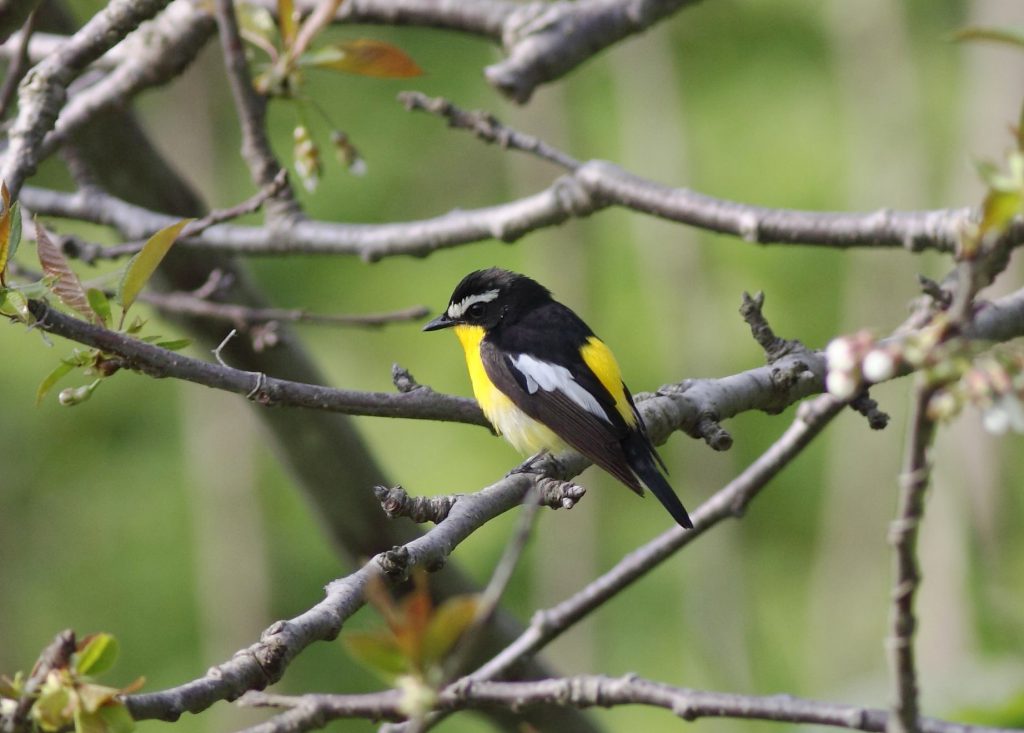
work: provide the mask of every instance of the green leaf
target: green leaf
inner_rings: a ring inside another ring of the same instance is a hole
[[[294,41],[298,31],[297,18],[294,7],[293,0],[278,0],[277,4],[278,8],[278,21],[281,32],[282,42],[285,49],[289,49]]]
[[[105,733],[130,733],[135,727],[135,722],[125,705],[120,704],[102,706],[98,712],[105,724]]]
[[[79,699],[79,707],[87,713],[94,713],[103,706],[115,702],[117,697],[120,693],[119,688],[87,683],[79,683],[76,688]]]
[[[479,605],[478,596],[457,596],[449,599],[440,605],[434,613],[424,635],[422,655],[424,665],[429,667],[436,664],[445,658],[474,619]]]
[[[53,733],[64,727],[69,721],[71,714],[71,693],[66,687],[55,687],[46,690],[42,693],[32,706],[31,715],[41,729],[49,733]]]
[[[46,395],[56,384],[61,379],[68,374],[75,368],[73,364],[63,361],[47,375],[38,386],[36,394],[36,405],[40,404]]]
[[[329,45],[300,57],[300,65],[377,78],[408,78],[422,75],[423,71],[408,54],[392,44],[370,39],[356,39]]]
[[[10,315],[22,322],[29,325],[34,324],[34,319],[28,307],[28,300],[21,291],[11,289],[6,292],[6,302],[1,312],[7,315]]]
[[[128,733],[134,729],[134,721],[124,704],[106,704],[93,711],[80,709],[75,712],[74,720],[76,733]]]
[[[1024,29],[1005,27],[994,27],[968,26],[956,32],[953,37],[956,41],[989,41],[1010,44],[1024,48]]]
[[[272,14],[267,8],[248,3],[237,3],[235,7],[238,24],[243,36],[256,37],[263,40],[268,46],[272,46],[277,30]]]
[[[342,642],[348,652],[355,660],[387,681],[392,682],[394,678],[410,671],[410,663],[399,647],[393,635],[383,630],[362,632],[351,632],[342,638]]]
[[[191,340],[187,338],[178,339],[161,341],[156,342],[156,346],[172,351],[177,351],[183,349],[191,344]]]
[[[109,327],[111,319],[111,308],[109,300],[106,294],[103,290],[96,288],[89,288],[86,292],[87,299],[92,309],[101,320],[103,325]]]
[[[133,335],[139,333],[145,326],[148,321],[140,316],[136,316],[125,330],[129,334]]]
[[[8,261],[15,255],[22,238],[22,220],[20,203],[16,201],[11,205],[10,212],[10,223],[9,240]]]
[[[11,699],[17,699],[21,696],[24,684],[24,674],[20,671],[15,674],[14,680],[4,675],[0,675],[0,697]]]
[[[982,238],[1001,235],[1014,217],[1022,211],[1022,200],[1020,191],[1006,192],[991,190],[984,199],[982,206],[982,218],[979,228],[979,234]]]
[[[150,238],[139,252],[130,260],[118,289],[118,299],[125,315],[138,295],[149,280],[177,238],[181,231],[193,219],[184,219],[157,232]]]
[[[88,636],[84,639],[76,656],[76,668],[79,675],[95,675],[100,674],[112,667],[119,653],[119,645],[115,637],[108,633],[99,633]]]
[[[94,323],[102,325],[102,321],[91,307],[84,288],[76,273],[72,270],[62,252],[52,241],[43,226],[35,219],[38,258],[45,274],[54,278],[53,291],[63,303]]]

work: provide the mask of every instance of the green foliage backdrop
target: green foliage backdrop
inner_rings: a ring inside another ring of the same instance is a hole
[[[1021,57],[1008,49],[954,45],[948,36],[990,5],[1005,24],[1023,23],[1015,3],[926,0],[904,3],[718,0],[704,3],[600,56],[520,109],[498,98],[479,73],[497,51],[455,34],[413,29],[345,28],[336,37],[380,37],[404,48],[428,74],[409,83],[325,75],[311,80],[311,93],[358,145],[370,167],[362,179],[330,166],[318,192],[301,195],[312,217],[371,222],[412,219],[500,202],[547,185],[559,172],[537,161],[484,145],[394,102],[399,89],[414,88],[482,109],[581,158],[605,158],[655,180],[749,203],[807,209],[931,208],[976,203],[982,193],[970,160],[1001,153],[1020,102]],[[344,572],[241,399],[186,385],[121,373],[81,407],[61,408],[53,396],[34,408],[35,385],[70,348],[11,325],[0,330],[3,419],[0,423],[0,671],[24,670],[59,629],[112,631],[123,647],[112,683],[146,675],[148,690],[179,684],[248,644],[275,618],[292,616],[320,598],[322,585]],[[860,417],[847,414],[738,521],[720,529],[659,569],[553,646],[549,656],[562,672],[640,673],[675,685],[875,703],[886,698],[885,635],[890,577],[886,533],[895,500],[908,388],[906,381],[884,386],[874,395],[895,419],[884,433],[870,433]],[[741,291],[766,291],[768,317],[779,334],[821,349],[832,335],[865,325],[884,332],[902,320],[919,272],[941,276],[949,263],[904,252],[855,252],[751,245],[612,210],[507,244],[489,243],[370,265],[346,258],[265,258],[251,265],[276,304],[325,312],[367,312],[424,304],[438,310],[465,271],[495,264],[532,274],[578,311],[614,347],[634,392],[692,376],[721,376],[758,365],[763,358],[737,313]],[[1019,437],[993,439],[969,412],[942,433],[923,540],[920,652],[925,712],[1007,724],[1024,722],[1002,713],[1024,694],[1024,552]],[[545,513],[507,600],[519,617],[556,602],[669,524],[653,500],[642,502],[593,469],[582,476],[588,497],[572,512]],[[251,192],[219,56],[213,47],[183,81],[142,100],[143,116],[165,151],[216,207],[233,204]],[[360,418],[359,425],[391,479],[415,493],[470,491],[501,477],[518,460],[507,445],[477,427]],[[470,393],[455,339],[421,334],[415,324],[378,331],[299,329],[335,386],[389,391],[392,362],[442,392]],[[754,458],[783,430],[789,416],[747,415],[728,423],[736,446],[722,455],[677,434],[663,450],[675,485],[692,508]],[[312,648],[288,671],[281,690],[375,690],[376,685],[333,643]],[[477,577],[486,579],[512,527],[508,517],[474,536],[454,556]],[[611,729],[661,731],[681,725],[667,712],[636,707],[598,713]],[[213,713],[180,722],[176,730],[214,731],[251,719],[221,703]],[[293,112],[274,104],[270,123],[279,154],[288,157]],[[483,723],[460,715],[441,730],[482,731]],[[745,730],[743,723],[701,721],[700,730]],[[373,730],[366,724],[342,723],[335,730]],[[378,622],[364,609],[354,625]]]

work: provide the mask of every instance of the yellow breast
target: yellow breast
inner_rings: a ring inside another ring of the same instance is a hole
[[[483,328],[477,326],[457,325],[454,330],[463,348],[475,397],[485,415],[497,431],[522,454],[529,455],[544,450],[558,452],[566,447],[565,443],[548,428],[527,415],[493,384],[487,374],[480,356],[480,345],[485,333]]]

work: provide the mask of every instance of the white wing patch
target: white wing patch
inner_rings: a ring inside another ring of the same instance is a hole
[[[520,354],[511,358],[512,365],[526,378],[527,390],[532,395],[539,389],[562,392],[581,408],[607,422],[611,423],[605,411],[596,398],[577,382],[569,370],[565,367],[540,360],[528,354]]]
[[[457,303],[451,303],[447,310],[447,315],[452,319],[459,319],[466,311],[470,307],[474,304],[480,302],[484,303],[493,301],[499,296],[499,290],[495,289],[491,289],[482,293],[474,294],[467,296]]]

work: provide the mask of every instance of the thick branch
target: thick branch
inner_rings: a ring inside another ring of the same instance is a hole
[[[519,103],[526,103],[539,85],[560,78],[597,53],[632,35],[639,33],[684,7],[694,4],[696,0],[588,0],[581,2],[564,1],[551,3],[530,3],[522,6],[505,21],[502,38],[508,58],[486,68],[485,75],[489,82],[508,97]]]
[[[65,101],[67,86],[77,73],[121,40],[142,22],[153,16],[168,4],[169,0],[113,0],[99,12],[53,54],[30,70],[21,84],[19,94],[19,113],[9,135],[9,144],[0,173],[0,178],[6,182],[12,196],[16,198],[25,179],[33,173],[41,159],[38,148],[43,137],[52,127]]]
[[[490,239],[512,242],[533,231],[561,224],[572,218],[581,218],[614,204],[670,220],[762,244],[800,244],[841,248],[866,247],[953,250],[962,226],[975,215],[968,208],[899,212],[884,210],[872,213],[818,212],[760,207],[710,197],[687,189],[667,187],[639,178],[606,161],[591,161],[582,165],[576,173],[560,177],[553,185],[537,193],[509,203],[472,210],[457,210],[431,219],[385,224],[355,224],[300,220],[285,227],[223,225],[211,228],[200,236],[182,240],[181,246],[250,255],[318,254],[355,255],[370,262],[393,256],[424,256],[438,250]],[[76,219],[115,227],[127,238],[142,239],[175,221],[173,217],[134,206],[106,194],[87,190],[72,194],[42,189],[25,188],[21,201],[35,213]],[[1017,223],[1006,235],[1014,242],[1024,241],[1024,223]]]
[[[48,133],[37,148],[36,154],[40,160],[49,156],[59,146],[67,142],[85,125],[95,118],[98,112],[124,104],[144,90],[165,84],[180,75],[195,58],[215,31],[215,24],[209,14],[186,4],[175,4],[144,28],[131,35],[118,50],[121,60],[111,72],[87,88],[73,94],[57,120],[53,130]]]

